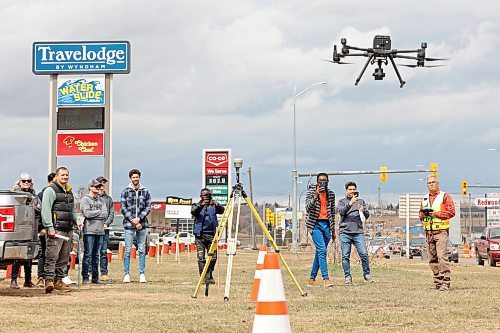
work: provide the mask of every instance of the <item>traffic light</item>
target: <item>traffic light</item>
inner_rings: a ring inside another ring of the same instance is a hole
[[[279,215],[279,213],[276,217],[276,224],[278,225],[282,224],[280,223],[281,221],[282,215]]]
[[[436,176],[437,178],[438,174],[438,164],[436,163],[431,163],[430,166],[431,175]]]
[[[275,222],[275,214],[274,212],[270,212],[270,222],[271,226],[273,226],[274,228]]]
[[[266,221],[267,223],[271,223],[271,215],[272,213],[270,208],[266,208]]]
[[[383,182],[387,182],[388,176],[388,174],[386,173],[381,173],[379,174],[380,178],[380,182],[385,183]],[[380,169],[380,171],[386,171],[389,169],[385,166],[381,166]]]
[[[468,193],[468,181],[466,180],[462,180],[462,185],[461,192],[463,196],[467,195]]]

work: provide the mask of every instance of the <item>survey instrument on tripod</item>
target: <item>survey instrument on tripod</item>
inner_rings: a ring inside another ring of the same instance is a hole
[[[208,252],[208,257],[201,274],[192,298],[196,298],[205,279],[211,261],[217,248],[218,242],[224,234],[224,231],[232,225],[233,208],[238,197],[238,204],[236,228],[238,228],[239,220],[239,209],[242,197],[260,226],[263,233],[276,253],[285,268],[302,296],[307,296],[307,293],[302,289],[280,251],[280,250],[252,203],[245,192],[243,186],[240,182],[240,170],[243,164],[243,159],[234,159],[234,165],[236,173],[236,183],[232,188],[231,194],[222,216],[211,245]],[[232,264],[236,253],[237,229],[235,236],[228,239],[228,253],[229,257],[228,264],[228,274],[226,277],[226,286],[224,296],[225,301],[229,301],[229,294],[230,282],[232,271]],[[208,284],[204,295],[208,296]],[[230,236],[230,229],[228,233]]]

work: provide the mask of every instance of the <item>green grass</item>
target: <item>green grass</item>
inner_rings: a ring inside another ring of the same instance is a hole
[[[111,276],[115,282],[108,285],[82,287],[80,292],[46,295],[40,290],[10,290],[7,281],[0,283],[0,300],[2,307],[0,314],[0,331],[31,332],[65,331],[126,332],[136,331],[151,332],[251,332],[256,305],[249,301],[257,254],[248,250],[239,250],[234,262],[230,298],[228,302],[223,301],[227,256],[220,255],[221,288],[212,285],[208,299],[204,295],[204,286],[195,300],[191,298],[197,282],[197,267],[193,253],[189,262],[183,254],[181,263],[174,262],[172,255],[165,256],[162,264],[156,264],[156,259],[148,258],[147,267],[148,285],[138,285],[138,262],[134,259],[131,264],[132,284],[122,285],[122,263],[114,258],[110,268]],[[318,288],[307,288],[308,296],[302,297],[286,271],[282,271],[291,324],[293,332],[326,332],[330,331],[355,332],[491,332],[500,330],[499,312],[500,308],[500,268],[460,265],[452,265],[452,289],[447,293],[429,290],[432,285],[431,271],[425,262],[418,260],[394,259],[375,262],[372,266],[372,273],[375,283],[367,284],[363,282],[359,265],[352,265],[354,285],[344,286],[340,264],[330,264],[330,275],[335,285],[332,289]],[[305,287],[312,261],[312,253],[300,254],[283,253],[301,286]],[[76,271],[71,271],[71,277],[76,281]]]

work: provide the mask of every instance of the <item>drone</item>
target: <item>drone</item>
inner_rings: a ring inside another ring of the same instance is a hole
[[[337,45],[334,44],[332,60],[324,60],[336,64],[352,64],[347,62],[342,61],[342,58],[355,56],[368,58],[360,74],[355,81],[355,85],[357,86],[369,64],[373,65],[377,62],[377,66],[372,74],[375,80],[383,80],[385,76],[382,65],[388,65],[389,60],[390,61],[400,82],[400,88],[402,88],[406,82],[401,77],[394,59],[397,58],[417,60],[416,64],[399,64],[399,65],[413,68],[420,67],[439,67],[444,65],[425,65],[425,61],[443,61],[449,59],[435,58],[429,58],[425,56],[427,46],[427,42],[421,42],[421,48],[414,50],[403,50],[391,49],[391,40],[390,36],[378,35],[373,38],[373,48],[363,48],[347,45],[347,38],[341,38],[342,49],[340,53],[337,52]],[[403,53],[416,53],[416,56],[401,55]],[[361,51],[363,53],[350,53],[350,50]]]

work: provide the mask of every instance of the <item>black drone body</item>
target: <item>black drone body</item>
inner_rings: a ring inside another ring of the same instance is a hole
[[[402,89],[405,83],[402,79],[394,59],[399,58],[416,60],[416,64],[401,64],[404,66],[413,68],[420,67],[437,67],[443,65],[425,65],[425,61],[433,61],[446,60],[448,59],[430,58],[426,57],[425,53],[427,46],[426,42],[421,42],[421,48],[413,50],[403,50],[391,49],[391,40],[390,36],[376,35],[373,41],[373,48],[363,48],[347,45],[346,38],[341,38],[342,49],[339,54],[337,51],[337,45],[334,45],[332,60],[325,60],[329,62],[339,64],[350,64],[341,60],[346,57],[369,57],[355,83],[356,87],[369,64],[374,65],[376,62],[377,66],[373,74],[374,80],[383,80],[385,76],[382,65],[388,65],[390,61],[400,82],[400,86]],[[405,53],[416,53],[417,56],[401,55]],[[350,50],[361,51],[358,53],[350,53]]]

